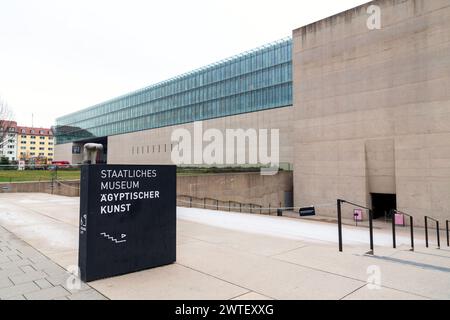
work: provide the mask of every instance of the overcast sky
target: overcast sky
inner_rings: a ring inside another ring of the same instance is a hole
[[[204,0],[166,0],[162,1],[124,0],[0,0],[0,96],[7,101],[14,111],[16,120],[22,125],[31,125],[32,113],[34,113],[34,126],[52,126],[57,117],[101,102],[253,48],[291,35],[291,30],[367,2],[367,0],[316,0],[312,1],[296,0],[228,0],[224,1]]]

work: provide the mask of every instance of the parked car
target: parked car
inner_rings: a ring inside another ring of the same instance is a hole
[[[52,164],[50,168],[54,169],[56,168],[67,169],[71,168],[70,162],[68,161],[52,161]]]

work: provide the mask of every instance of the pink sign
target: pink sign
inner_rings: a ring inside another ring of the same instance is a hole
[[[363,221],[363,210],[361,209],[354,209],[354,220],[357,221]]]
[[[404,226],[405,224],[404,215],[400,213],[396,213],[395,216],[395,224],[398,225]]]

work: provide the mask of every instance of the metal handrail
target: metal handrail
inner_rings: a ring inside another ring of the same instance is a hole
[[[344,200],[338,198],[337,203],[338,227],[338,231],[339,251],[343,253],[342,231],[342,214],[341,205],[343,204],[347,204],[363,209],[368,210],[369,214],[369,222],[370,244],[370,251],[366,253],[374,256],[374,249],[373,228],[373,214],[372,209],[366,207],[361,205]]]
[[[228,211],[231,211],[231,204],[236,204],[240,207],[240,212],[242,212],[242,208],[248,206],[250,210],[250,213],[252,213],[256,210],[257,211],[259,210],[260,214],[262,214],[262,211],[266,209],[263,206],[251,203],[242,203],[235,201],[226,201],[210,198],[201,198],[192,196],[184,195],[177,195],[177,199],[179,197],[187,198],[190,200],[188,201],[183,201],[187,204],[189,204],[189,207],[192,208],[194,204],[192,199],[196,199],[199,200],[203,202],[202,204],[198,203],[195,203],[195,205],[203,206],[204,210],[208,207],[218,210],[221,209],[228,209]],[[210,205],[206,204],[206,200],[212,201],[216,203],[215,205]],[[221,206],[220,207],[219,202],[228,203],[228,206]],[[176,200],[182,202],[184,202],[180,200]]]
[[[439,221],[431,217],[427,216],[425,216],[425,233],[426,243],[426,247],[429,248],[429,244],[428,227],[428,220],[431,220],[436,222],[437,235],[437,239],[438,249],[440,249],[440,234]]]
[[[397,210],[393,210],[394,213],[392,217],[392,221],[393,241],[393,247],[395,250],[397,246],[396,243],[396,230],[395,215],[397,214],[401,214],[409,217],[410,219],[410,224],[411,244],[411,251],[413,251],[415,250],[414,239],[414,235],[413,216],[412,216],[408,214]]]

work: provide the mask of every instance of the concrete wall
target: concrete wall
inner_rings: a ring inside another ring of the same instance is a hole
[[[285,206],[285,192],[292,192],[293,185],[292,172],[281,172],[274,176],[262,176],[258,173],[221,174],[217,174],[190,176],[177,176],[177,194],[180,195],[194,197],[194,203],[205,198],[215,199],[220,201],[220,205],[228,205],[229,201],[263,206],[264,208]],[[52,187],[52,182],[48,181],[46,182],[30,182],[8,183],[0,183],[0,193],[46,193],[74,197],[79,197],[79,181],[73,181],[55,182]],[[179,205],[186,206],[188,203],[183,203],[181,198]],[[210,202],[207,204],[215,206],[216,202]],[[238,210],[235,206],[233,210]]]
[[[54,160],[57,161],[68,161],[71,163],[75,163],[73,162],[72,147],[73,143],[68,143],[64,144],[59,144],[55,145],[55,151]]]
[[[398,208],[419,217],[418,223],[422,223],[424,214],[443,219],[450,219],[450,2],[446,0],[379,0],[356,8],[293,31],[294,40],[293,57],[295,131],[294,176],[295,199],[296,207],[316,203],[332,203],[341,198],[371,206],[370,193],[396,193]],[[381,8],[382,30],[371,30],[367,29],[368,5],[376,4]],[[323,215],[335,215],[334,206],[318,210]],[[345,210],[346,217],[351,217],[351,210]]]
[[[206,198],[216,199],[225,202],[230,201],[260,205],[265,208],[272,207],[285,207],[285,192],[293,192],[292,172],[281,172],[273,176],[263,176],[258,173],[220,174],[189,176],[177,176],[177,194],[180,195],[190,196],[201,199]]]
[[[194,136],[193,123],[143,131],[113,136],[108,137],[108,164],[171,164],[171,135],[174,130],[181,128],[188,129],[191,133],[192,137]],[[293,163],[292,151],[293,153],[292,130],[291,131],[293,107],[285,107],[233,116],[203,121],[203,131],[210,129],[219,129],[225,137],[225,129],[280,129],[280,162],[289,163]]]
[[[172,164],[171,155],[171,149],[174,145],[171,142],[171,136],[173,131],[180,128],[187,129],[194,138],[194,123],[185,124],[118,135],[108,137],[108,145],[107,156],[109,164]],[[293,150],[292,121],[293,107],[284,107],[256,112],[202,121],[203,128],[203,132],[209,129],[219,129],[225,137],[226,129],[270,129],[279,129],[280,157],[280,162],[293,164]],[[78,164],[82,162],[82,154],[72,154],[72,143],[55,145],[55,160],[60,161],[69,161],[73,164]],[[246,151],[242,150],[238,150],[235,152],[246,152],[246,159],[248,159],[248,152],[257,146],[251,145]],[[271,150],[269,147],[269,155]]]
[[[43,181],[41,182],[28,182],[6,183],[0,183],[0,193],[46,193],[65,196],[74,197],[79,197],[79,181],[66,181],[58,183],[57,182],[53,183],[49,181]]]

